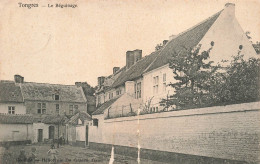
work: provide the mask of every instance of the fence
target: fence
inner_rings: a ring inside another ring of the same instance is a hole
[[[147,114],[152,113],[157,113],[167,111],[169,110],[165,108],[161,106],[160,107],[160,103],[150,104],[145,104],[133,103],[129,103],[129,105],[116,106],[108,108],[108,110],[107,114],[105,118],[107,119],[121,117],[135,116],[138,115],[138,109],[139,111],[139,115]]]

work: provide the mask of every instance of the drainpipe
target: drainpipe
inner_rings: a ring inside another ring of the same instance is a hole
[[[28,124],[26,124],[27,131],[26,140],[28,140]]]

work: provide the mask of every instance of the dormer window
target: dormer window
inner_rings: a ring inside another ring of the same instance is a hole
[[[53,99],[57,101],[60,100],[60,96],[57,94],[53,94]]]

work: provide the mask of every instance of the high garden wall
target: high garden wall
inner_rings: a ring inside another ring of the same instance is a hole
[[[125,153],[128,153],[127,149],[132,150],[128,152],[137,157],[138,140],[142,151],[142,150],[163,152],[168,153],[186,154],[191,155],[224,159],[243,161],[254,162],[260,161],[259,155],[260,151],[259,145],[260,133],[260,102],[252,102],[254,103],[249,103],[194,109],[142,115],[139,116],[125,117],[104,120],[104,115],[94,116],[99,119],[98,126],[91,126],[90,129],[89,143],[91,147],[95,148],[107,145],[108,151],[112,145],[116,145],[124,147]],[[137,134],[139,129],[140,135]]]

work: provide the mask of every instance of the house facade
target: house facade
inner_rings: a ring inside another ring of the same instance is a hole
[[[20,88],[20,86],[16,84],[12,81],[0,81],[0,113],[5,114],[26,114],[26,109],[22,95]]]
[[[26,108],[23,99],[21,91],[19,85],[16,85],[15,82],[11,81],[0,81],[0,132],[1,130],[0,137],[0,144],[3,144],[8,142],[23,143],[30,143],[33,137],[32,129],[33,117],[29,115],[26,115]]]
[[[97,106],[99,107],[104,103],[116,98],[121,95],[125,94],[129,87],[133,87],[131,95],[136,99],[140,100],[146,108],[149,108],[147,112],[158,112],[162,110],[170,110],[160,106],[160,100],[165,99],[174,93],[174,89],[168,85],[175,82],[173,71],[169,66],[169,61],[171,60],[172,56],[181,53],[185,53],[185,49],[191,49],[200,46],[200,51],[206,51],[211,48],[210,57],[208,60],[215,62],[212,64],[222,64],[224,67],[226,63],[222,63],[222,60],[228,61],[232,60],[232,56],[237,55],[239,50],[241,54],[244,54],[245,59],[252,57],[257,57],[256,51],[239,24],[235,16],[235,4],[227,3],[224,8],[224,9],[196,25],[181,33],[180,34],[171,36],[169,40],[164,40],[162,47],[149,55],[142,58],[142,50],[126,51],[126,66],[113,73],[113,74],[107,77],[98,77],[98,89],[96,93],[96,98]],[[117,107],[117,110],[121,110],[126,107]],[[125,101],[125,106],[129,106],[129,102]],[[116,94],[120,92],[121,94]]]
[[[87,101],[81,86],[75,85],[69,85],[51,84],[43,83],[25,82],[23,77],[19,75],[14,75],[14,81],[0,81],[0,112],[7,115],[2,118],[11,117],[8,115],[22,115],[18,118],[28,115],[32,117],[32,121],[29,126],[32,126],[29,128],[34,130],[29,134],[34,137],[30,137],[32,142],[41,142],[51,140],[57,140],[62,134],[65,138],[66,130],[65,122],[74,115],[79,112],[87,112]],[[93,104],[93,100],[91,103]],[[3,119],[3,123],[5,122]]]

